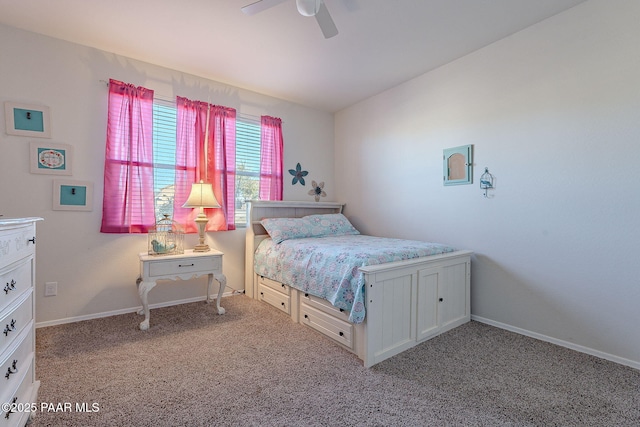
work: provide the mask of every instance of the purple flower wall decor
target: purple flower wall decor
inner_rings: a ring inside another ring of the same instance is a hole
[[[303,186],[305,186],[305,182],[304,177],[308,175],[308,171],[302,171],[300,163],[297,163],[295,171],[294,169],[289,169],[289,172],[292,176],[293,174],[292,185],[295,185],[298,181]]]
[[[320,197],[326,197],[326,192],[323,190],[324,186],[324,182],[316,183],[316,181],[312,181],[312,186],[313,188],[307,193],[310,195],[315,197],[315,201],[318,202],[320,199]]]

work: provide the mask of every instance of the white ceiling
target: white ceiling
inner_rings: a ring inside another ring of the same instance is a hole
[[[20,28],[137,59],[330,112],[334,112],[458,58],[578,4],[586,0],[324,0],[339,31],[339,35],[325,40],[314,18],[299,16],[294,0],[289,0],[254,16],[244,15],[239,9],[253,0],[0,0],[0,23]]]

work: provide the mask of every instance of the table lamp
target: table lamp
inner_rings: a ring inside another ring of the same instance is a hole
[[[217,208],[221,207],[213,193],[212,184],[201,182],[192,184],[192,188],[189,196],[187,200],[182,206],[186,208],[200,208],[199,213],[195,220],[199,231],[199,243],[194,248],[194,252],[205,252],[210,250],[209,246],[204,243],[204,232],[208,219],[204,213],[204,208]]]

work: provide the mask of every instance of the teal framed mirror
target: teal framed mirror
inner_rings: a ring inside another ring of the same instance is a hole
[[[466,145],[457,147],[445,149],[443,151],[443,182],[445,186],[454,185],[472,184],[473,177],[472,170],[473,165],[472,163],[473,157],[472,159],[473,145]]]

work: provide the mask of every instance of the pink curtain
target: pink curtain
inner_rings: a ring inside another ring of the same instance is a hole
[[[235,230],[235,189],[236,167],[236,110],[228,107],[210,105],[207,161],[207,178],[213,185],[214,193],[222,209],[212,209],[207,226],[207,231]]]
[[[153,126],[153,91],[142,87],[138,87],[111,79],[109,85],[107,136],[104,175],[103,211],[101,233],[144,233],[155,224],[154,203],[153,158],[152,130]]]
[[[199,213],[197,209],[182,208],[190,193],[192,183],[196,183],[200,180],[206,181],[204,164],[205,142],[205,133],[207,122],[207,115],[209,104],[205,102],[194,101],[178,96],[176,100],[177,113],[176,150],[175,190],[173,216],[173,220],[184,226],[185,232],[190,233],[198,232],[194,219]]]
[[[260,177],[259,198],[262,200],[282,200],[283,196],[283,147],[282,124],[281,119],[268,116],[261,116],[261,154]]]
[[[198,209],[181,208],[189,196],[192,183],[203,181],[212,184],[215,196],[222,208],[206,208],[205,213],[209,220],[206,226],[206,231],[235,230],[234,220],[235,176],[235,127],[236,111],[231,108],[210,105],[206,102],[192,101],[177,96],[177,139],[174,220],[184,226],[187,233],[196,233],[197,229],[194,219],[199,213]]]

